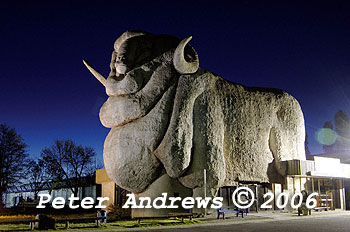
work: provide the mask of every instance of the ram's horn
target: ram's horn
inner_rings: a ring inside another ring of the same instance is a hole
[[[192,47],[194,54],[194,60],[192,61],[186,61],[184,54],[185,47],[187,44],[192,38],[192,36],[189,36],[181,41],[177,47],[174,54],[173,60],[174,66],[177,71],[182,74],[188,74],[195,73],[198,69],[199,65],[199,61],[198,56],[195,50]]]
[[[90,65],[84,60],[83,61],[84,64],[90,72],[94,75],[97,80],[101,82],[105,87],[106,85],[106,79],[103,75],[98,72]]]

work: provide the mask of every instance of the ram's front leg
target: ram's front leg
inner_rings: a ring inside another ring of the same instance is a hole
[[[165,135],[155,152],[156,157],[161,161],[168,175],[173,178],[179,178],[186,170],[188,168],[191,161],[191,157],[193,141],[193,107],[196,99],[207,87],[204,80],[198,80],[202,77],[200,76],[189,75],[191,76],[181,75],[179,80],[174,101],[174,105],[169,126]]]
[[[283,160],[283,150],[284,150],[282,146],[283,137],[283,133],[274,127],[270,129],[269,142],[269,147],[272,154],[273,154],[274,160],[273,162],[275,167],[277,171],[281,176],[285,176],[287,171],[286,168],[287,167],[280,162]]]
[[[215,197],[218,189],[224,182],[226,175],[224,153],[223,149],[224,137],[224,130],[223,115],[218,101],[215,95],[212,91],[207,91],[198,97],[195,103],[193,120],[194,124],[193,147],[193,152],[190,167],[179,180],[186,187],[193,189],[193,197]],[[204,210],[202,206],[202,209],[197,209],[198,213]],[[204,173],[206,173],[206,180],[204,180]]]

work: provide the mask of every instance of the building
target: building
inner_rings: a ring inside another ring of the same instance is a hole
[[[125,203],[126,198],[126,194],[129,193],[127,190],[121,188],[112,181],[107,174],[105,169],[98,169],[100,170],[96,170],[96,184],[100,185],[101,187],[101,196],[104,197],[108,197],[110,201],[105,201],[104,204],[108,206],[113,204],[120,207]]]
[[[3,202],[6,208],[10,208],[16,206],[22,202],[33,202],[34,200],[35,190],[32,184],[23,184],[25,185],[14,186],[8,189],[3,195]],[[93,176],[91,177],[87,177],[81,178],[77,180],[69,180],[72,181],[76,181],[79,183],[78,192],[78,197],[81,199],[85,197],[92,197],[96,201],[97,197],[101,196],[101,186],[95,183],[95,177]],[[51,196],[51,200],[57,197],[63,197],[68,205],[69,201],[68,200],[72,193],[66,182],[48,182],[44,183],[40,189],[39,193],[49,193]]]
[[[290,203],[294,194],[302,192],[304,190],[309,194],[316,192],[319,196],[316,197],[317,204],[315,208],[329,210],[339,209],[344,210],[350,210],[350,164],[341,163],[340,159],[314,156],[314,160],[291,160],[282,162],[286,167],[287,173],[284,177],[283,183],[240,183],[236,186],[227,186],[219,188],[218,195],[224,198],[223,205],[233,205],[232,198],[232,194],[237,187],[242,186],[249,187],[253,191],[255,196],[254,203],[250,210],[261,210],[261,205],[269,199],[264,199],[264,195],[269,192],[273,193],[273,199],[270,204],[274,210],[280,210],[277,206],[278,196],[282,193],[288,194],[288,199],[283,197],[282,201],[287,203],[283,210],[291,210]],[[126,190],[121,190],[108,176],[104,168],[96,171],[96,183],[101,185],[103,197],[110,196],[110,204],[122,205],[125,199]],[[132,216],[136,216],[133,211]],[[141,210],[147,211],[146,208]],[[173,193],[168,194],[172,196]],[[154,214],[150,212],[149,214]]]

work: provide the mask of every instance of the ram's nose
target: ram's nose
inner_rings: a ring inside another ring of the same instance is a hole
[[[115,68],[118,74],[122,74],[122,75],[126,73],[127,73],[128,70],[127,65],[121,62],[116,62],[115,64]]]

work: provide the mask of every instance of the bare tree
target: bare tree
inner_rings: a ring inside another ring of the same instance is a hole
[[[22,137],[16,132],[14,128],[10,128],[10,127],[4,124],[0,124],[0,194],[1,194],[0,198],[2,198],[2,194],[10,187],[17,184],[21,184],[23,177],[23,172],[25,171],[27,164],[27,159],[28,155],[26,152],[26,148],[27,146],[24,142]],[[1,199],[0,204],[3,203]]]
[[[350,148],[350,120],[348,116],[341,110],[340,110],[335,114],[334,119],[335,125],[335,129],[338,135],[337,140],[336,146],[337,150],[341,151],[342,150],[349,150]]]
[[[37,160],[30,160],[28,163],[28,168],[26,172],[26,178],[27,182],[31,189],[34,193],[34,200],[36,200],[38,196],[38,193],[42,190],[44,186],[48,181],[48,177],[46,174],[44,167],[44,162],[41,158]]]
[[[324,124],[323,128],[327,128],[334,132],[334,133],[330,135],[332,136],[330,142],[333,138],[334,139],[334,143],[330,144],[324,144],[323,147],[324,152],[328,153],[335,152],[339,152],[346,151],[350,150],[350,120],[346,113],[345,114],[342,110],[338,110],[336,114],[334,116],[334,121],[326,121]]]
[[[64,140],[56,140],[52,146],[48,148],[42,149],[41,155],[46,171],[50,177],[51,181],[58,183],[63,183],[70,188],[74,195],[77,196],[81,178],[86,176],[93,175],[95,170],[95,166],[94,157],[96,154],[93,148],[85,146],[80,145],[76,145],[72,140],[68,139]]]

